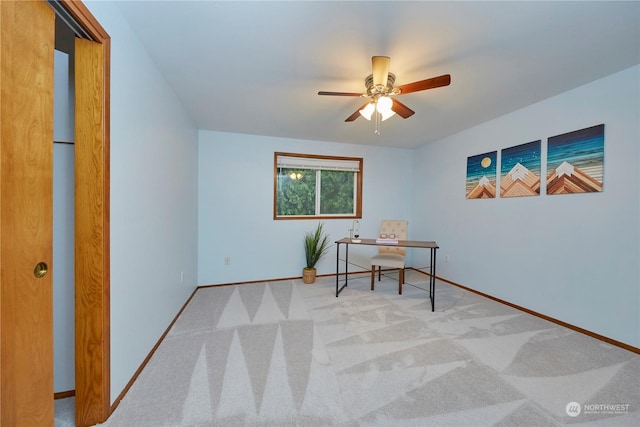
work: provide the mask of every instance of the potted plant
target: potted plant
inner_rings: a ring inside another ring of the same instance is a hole
[[[306,233],[304,240],[304,245],[306,261],[306,266],[303,270],[303,282],[309,284],[314,282],[316,277],[316,270],[315,266],[321,257],[327,253],[329,249],[329,238],[323,229],[323,223],[319,222],[315,230]]]

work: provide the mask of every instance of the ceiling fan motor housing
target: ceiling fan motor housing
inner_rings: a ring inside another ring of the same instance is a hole
[[[376,97],[389,95],[394,93],[393,90],[393,86],[395,82],[395,75],[389,72],[386,87],[382,86],[383,85],[374,86],[373,78],[373,74],[369,75],[365,80],[365,86],[367,90],[367,96],[374,98]]]

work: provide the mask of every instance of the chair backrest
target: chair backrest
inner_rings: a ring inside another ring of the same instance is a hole
[[[408,221],[402,220],[382,220],[380,230],[380,234],[384,233],[388,236],[391,234],[395,234],[398,240],[407,240]],[[406,248],[389,245],[386,246],[379,246],[379,253],[390,253],[400,255],[406,255]]]

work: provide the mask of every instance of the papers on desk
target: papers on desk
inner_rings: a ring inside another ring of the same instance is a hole
[[[382,238],[377,238],[376,240],[376,244],[380,244],[397,245],[398,243],[398,239]]]

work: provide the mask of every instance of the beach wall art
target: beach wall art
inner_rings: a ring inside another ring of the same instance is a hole
[[[501,150],[500,197],[540,196],[541,159],[541,140],[530,142]]]
[[[500,176],[497,175],[497,151],[467,157],[466,199],[499,198],[507,198],[529,196],[539,196],[546,184],[546,194],[551,195],[596,192],[603,192],[604,162],[604,123],[594,126],[554,136],[547,139],[546,162],[546,183],[542,179],[542,166],[543,162],[542,139],[502,149],[500,159]]]
[[[601,192],[603,188],[604,144],[604,124],[595,126],[563,134],[548,138],[547,161],[547,178],[546,191],[548,195],[596,192]]]
[[[467,162],[466,195],[467,199],[496,198],[496,167],[497,151],[486,153],[468,157]]]

